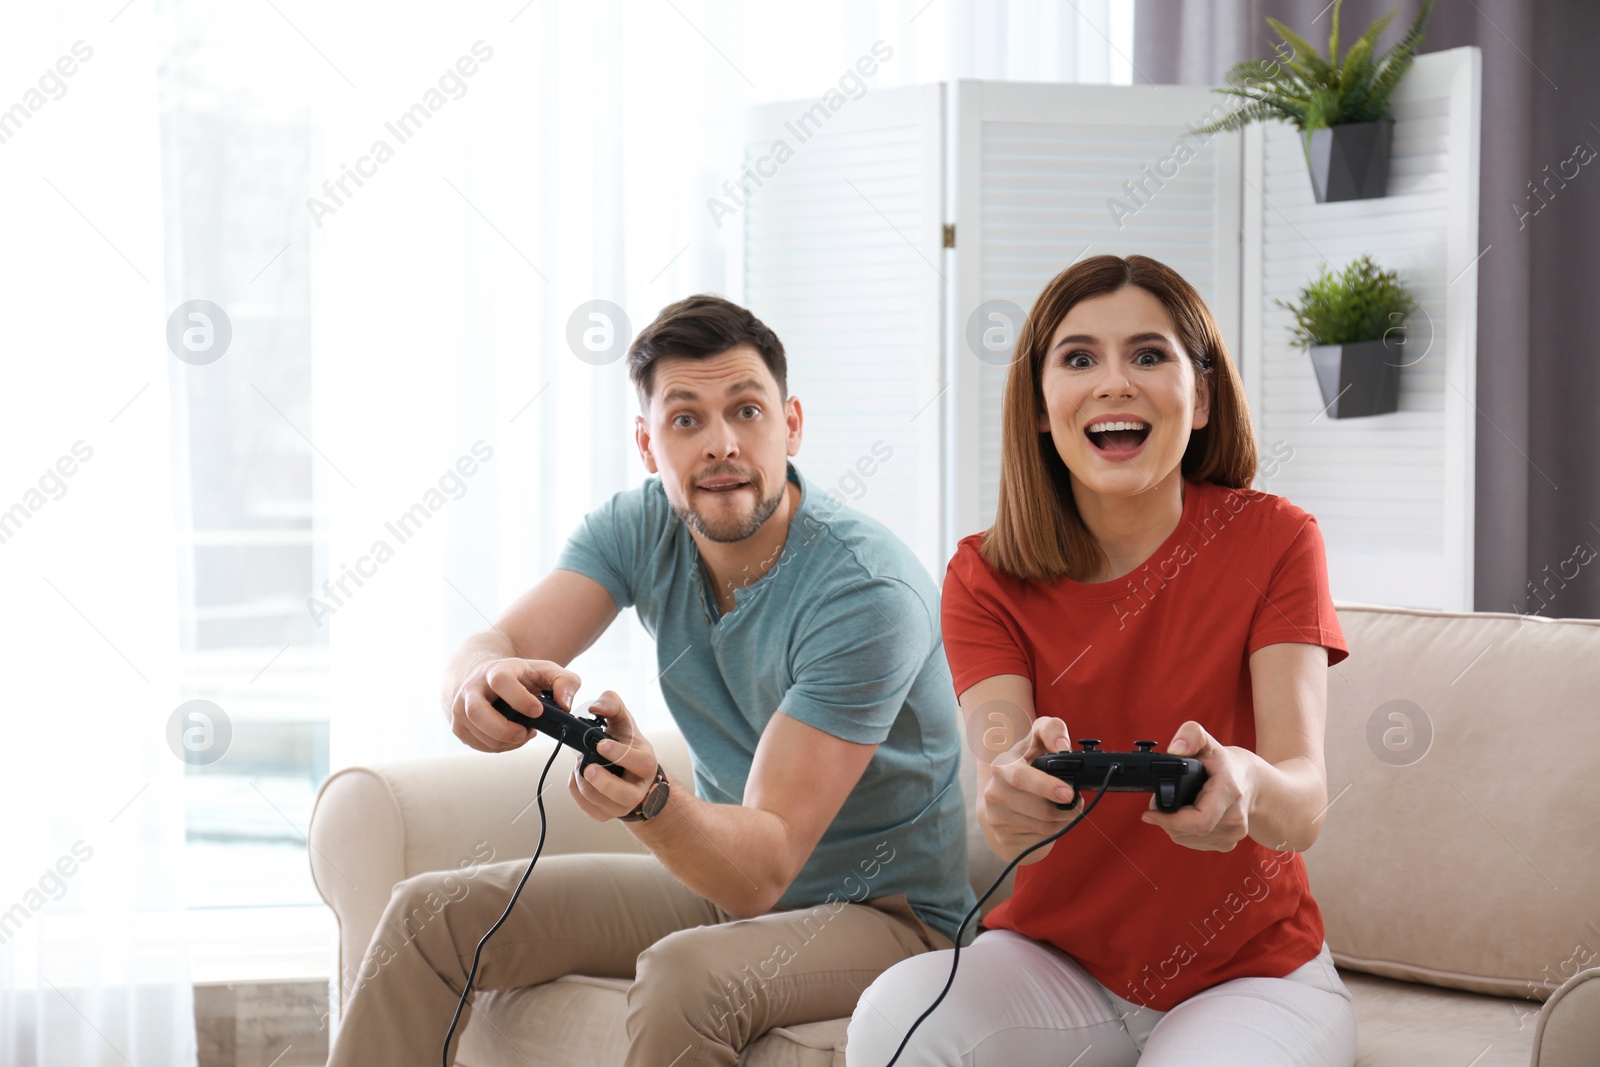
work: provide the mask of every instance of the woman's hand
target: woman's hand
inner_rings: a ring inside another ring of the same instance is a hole
[[[1031,761],[1046,753],[1070,749],[1065,722],[1056,717],[1035,718],[1027,735],[1010,749],[994,757],[976,803],[976,815],[992,849],[1003,859],[1011,860],[1028,847],[1056,831],[1079,814],[1079,809],[1061,810],[1054,803],[1075,804],[1074,790],[1058,779],[1033,767]],[[1053,846],[1031,853],[1024,865],[1043,859]]]
[[[1246,749],[1222,746],[1196,722],[1188,721],[1181,726],[1166,750],[1168,754],[1198,759],[1208,773],[1207,781],[1193,804],[1168,813],[1158,811],[1152,796],[1149,810],[1141,816],[1142,821],[1160,827],[1178,844],[1201,851],[1230,851],[1249,834],[1249,817],[1254,784],[1253,767],[1259,758]]]

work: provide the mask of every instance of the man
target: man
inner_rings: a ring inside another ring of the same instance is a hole
[[[785,356],[779,339],[746,309],[702,294],[667,307],[630,347],[629,368],[642,405],[634,437],[651,479],[586,515],[550,574],[511,606],[495,628],[466,640],[447,672],[447,709],[454,734],[471,747],[495,753],[517,748],[534,736],[490,706],[497,696],[528,717],[541,713],[533,693],[548,687],[568,710],[580,679],[565,668],[630,604],[656,639],[662,694],[695,759],[694,784],[666,777],[619,695],[608,690],[588,710],[606,719],[604,754],[626,771],[620,778],[596,766],[568,783],[579,807],[595,820],[622,818],[650,855],[569,855],[541,858],[510,915],[483,950],[475,990],[536,985],[570,973],[631,978],[627,1018],[630,1067],[734,1065],[742,1048],[771,1027],[849,1015],[863,987],[895,961],[948,946],[973,898],[967,882],[964,807],[958,778],[959,717],[940,638],[937,589],[914,555],[881,524],[819,496],[788,461],[802,443],[801,402],[787,394]],[[484,867],[472,892],[420,933],[352,994],[329,1066],[435,1062],[479,938],[502,912],[527,863],[518,860]],[[407,916],[443,874],[412,878],[397,886],[380,929]]]

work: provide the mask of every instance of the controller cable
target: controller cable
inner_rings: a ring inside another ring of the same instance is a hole
[[[1056,841],[1088,817],[1105,794],[1112,776],[1121,769],[1121,764],[1114,763],[1109,767],[1099,790],[1078,816],[1059,830],[1024,850],[1013,859],[982,895],[963,919],[956,933],[950,974],[944,987],[934,1001],[916,1020],[909,1029],[886,1067],[893,1067],[920,1025],[938,1007],[952,987],[958,964],[963,932],[985,902],[999,887],[1023,859],[1035,851]]]
[[[471,967],[454,1014],[444,1039],[442,1054],[442,1067],[451,1067],[450,1045],[476,975],[484,945],[492,934],[506,921],[538,859],[545,841],[547,825],[543,796],[546,778],[551,767],[562,748],[562,744],[558,741],[545,765],[538,782],[536,800],[540,818],[540,830],[537,846],[528,866],[514,890],[504,912],[479,941],[475,950]]]

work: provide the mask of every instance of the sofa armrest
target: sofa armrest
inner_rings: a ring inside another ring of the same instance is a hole
[[[319,792],[310,824],[309,853],[312,877],[320,895],[335,913],[339,928],[340,1001],[346,996],[396,883],[419,873],[529,857],[538,843],[540,820],[534,794],[539,774],[550,753],[550,741],[540,738],[511,753],[489,754],[470,751],[457,755],[345,768],[330,776]],[[576,807],[566,786],[576,755],[565,749],[551,769],[544,796],[548,826],[543,854],[644,851],[622,823],[593,821]],[[680,782],[692,782],[690,759],[679,734],[651,738],[664,767]]]
[[[1591,968],[1580,972],[1565,982],[1546,1002],[1540,1012],[1534,1040],[1532,1067],[1579,1067],[1600,1062],[1600,968]]]

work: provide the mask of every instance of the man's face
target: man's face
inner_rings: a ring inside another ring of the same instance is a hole
[[[742,344],[709,359],[665,358],[658,361],[647,415],[636,419],[636,439],[648,470],[660,474],[669,503],[690,528],[712,542],[736,542],[752,536],[780,506],[787,486],[787,458],[798,451],[801,434],[801,413],[798,399],[779,400],[777,383],[756,349]]]

